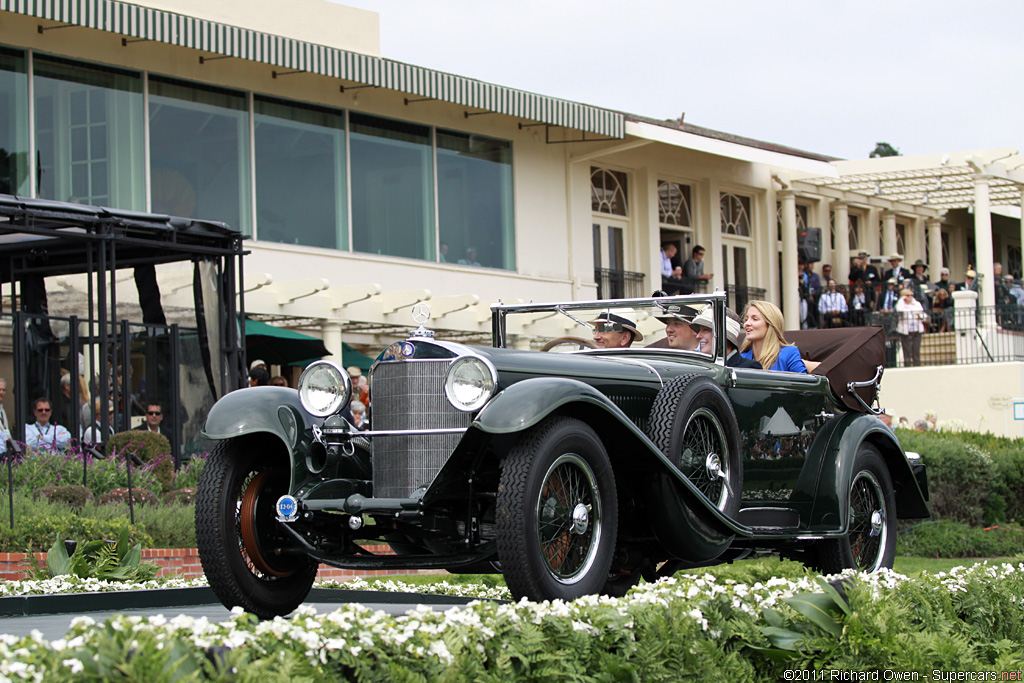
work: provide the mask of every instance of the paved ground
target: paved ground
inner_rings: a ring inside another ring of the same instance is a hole
[[[22,636],[38,629],[47,640],[57,639],[64,636],[73,618],[82,615],[87,615],[100,622],[116,614],[127,614],[143,616],[154,616],[160,614],[168,617],[184,614],[194,617],[206,617],[212,621],[227,621],[231,612],[218,602],[207,602],[202,604],[186,604],[178,607],[166,605],[105,610],[101,609],[89,609],[52,613],[0,616],[0,633]],[[359,602],[372,609],[385,611],[396,615],[403,614],[421,603],[430,605],[433,609],[444,610],[464,604],[469,601],[458,598],[441,598],[437,596],[418,596],[411,594],[372,593],[365,591],[332,591],[328,601],[318,601],[324,598],[323,591],[318,591],[306,604],[315,608],[318,613],[331,612],[346,602]]]

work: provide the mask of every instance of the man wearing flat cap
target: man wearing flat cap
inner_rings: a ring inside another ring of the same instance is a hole
[[[643,341],[643,336],[636,327],[636,323],[633,311],[629,309],[614,309],[602,313],[591,323],[594,329],[593,338],[596,345],[601,348],[629,348],[633,342]]]

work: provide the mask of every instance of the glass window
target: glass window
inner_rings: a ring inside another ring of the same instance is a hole
[[[344,115],[339,112],[266,98],[255,98],[256,239],[328,248],[347,249],[347,226]]]
[[[512,178],[512,148],[510,142],[478,135],[438,129],[436,133],[440,254],[438,260],[508,269],[515,269]]]
[[[751,233],[751,202],[750,197],[724,192],[720,194],[721,233],[750,237]],[[798,205],[797,210],[799,223],[800,209]],[[780,203],[777,207],[777,212],[781,211]],[[781,226],[781,214],[779,213],[779,223]]]
[[[625,173],[595,167],[591,167],[592,211],[623,216],[628,216],[627,178]]]
[[[142,80],[140,74],[50,57],[38,56],[34,60],[34,88],[37,154],[39,167],[37,195],[43,198],[137,210],[145,210]]]
[[[29,194],[28,90],[26,57],[24,53],[0,48],[0,176],[0,193],[25,195]]]
[[[691,204],[691,189],[689,185],[661,180],[658,185],[658,198],[659,220],[660,224],[692,227]]]
[[[434,260],[435,232],[433,163],[430,127],[351,112],[350,117],[350,149],[353,247],[355,251],[429,260]]]
[[[239,93],[155,77],[150,77],[150,147],[152,212],[222,221],[246,235],[251,234],[250,214],[249,131],[246,97]]]

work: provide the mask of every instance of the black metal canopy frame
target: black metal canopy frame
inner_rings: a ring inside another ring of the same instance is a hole
[[[39,396],[57,396],[59,377],[53,358],[60,359],[58,342],[50,326],[50,320],[69,321],[70,363],[80,350],[79,343],[87,340],[90,353],[98,352],[91,365],[98,371],[98,386],[111,388],[111,399],[125,426],[130,419],[128,347],[119,341],[128,338],[128,325],[142,324],[156,333],[177,332],[177,326],[167,326],[154,267],[162,263],[194,262],[193,286],[199,347],[206,379],[214,398],[246,385],[244,330],[237,325],[238,312],[245,304],[236,297],[242,277],[243,235],[222,223],[0,194],[0,281],[12,284],[9,306],[0,299],[0,312],[14,315],[14,394],[16,406],[15,434],[22,434],[31,409],[30,401]],[[71,274],[87,275],[87,311],[76,312],[76,317],[59,319],[49,314],[44,277]],[[161,371],[153,379],[169,385],[174,390],[162,392],[171,399],[165,409],[172,425],[181,426],[177,388],[177,344],[171,344],[152,364]],[[134,268],[143,320],[118,319],[115,279],[117,269]],[[79,396],[79,373],[70,372],[72,396]],[[78,322],[88,323],[88,340],[80,339]],[[108,433],[107,410],[102,411],[102,429]]]

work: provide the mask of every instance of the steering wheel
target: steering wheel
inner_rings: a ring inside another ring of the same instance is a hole
[[[588,348],[597,348],[597,346],[593,341],[578,337],[568,336],[554,338],[541,347],[540,351],[545,352],[553,351],[559,353],[563,353],[580,350]]]

